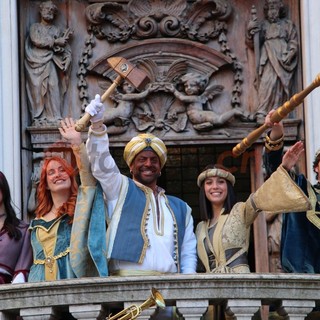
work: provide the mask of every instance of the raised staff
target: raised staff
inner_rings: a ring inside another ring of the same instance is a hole
[[[271,115],[270,119],[272,123],[279,122],[284,118],[299,105],[301,104],[306,96],[317,87],[320,85],[320,74],[318,74],[314,81],[310,85],[300,92],[292,96],[290,100],[286,101],[283,105],[276,109],[274,113]],[[233,148],[232,152],[235,157],[240,156],[244,152],[269,128],[265,123],[258,128],[253,131],[245,138],[238,144]]]
[[[112,57],[107,60],[108,63],[114,71],[118,74],[117,78],[113,81],[112,85],[105,91],[101,97],[101,102],[104,102],[111,94],[120,83],[124,79],[129,82],[139,91],[145,87],[150,81],[149,77],[147,75],[144,71],[140,70],[124,58],[120,57]],[[92,116],[86,112],[77,122],[75,127],[76,131],[80,132],[86,128]]]

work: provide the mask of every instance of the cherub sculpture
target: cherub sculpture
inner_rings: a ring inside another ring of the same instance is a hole
[[[112,98],[115,103],[115,107],[110,107],[106,109],[104,116],[104,122],[108,127],[108,132],[112,134],[117,134],[125,132],[128,128],[128,126],[131,122],[133,113],[136,103],[146,98],[153,89],[150,85],[142,92],[136,92],[136,90],[128,81],[124,81],[120,90],[121,92],[116,93]],[[143,108],[145,113],[149,112],[147,108],[145,108],[143,102],[138,105]]]
[[[208,76],[192,72],[190,72],[181,77],[181,82],[184,88],[184,92],[179,91],[172,85],[170,88],[176,98],[183,102],[183,106],[176,107],[168,112],[168,119],[177,119],[178,114],[186,111],[188,118],[191,122],[196,130],[209,130],[215,127],[220,127],[232,118],[237,117],[243,119],[247,117],[244,111],[239,108],[235,108],[228,110],[221,114],[219,114],[210,109],[208,102],[223,91],[224,87],[221,85],[213,85],[215,84],[208,85],[209,81]]]

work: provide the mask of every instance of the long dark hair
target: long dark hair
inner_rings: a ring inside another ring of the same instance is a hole
[[[212,207],[210,202],[207,198],[205,194],[204,185],[204,181],[203,181],[200,187],[199,196],[199,201],[200,217],[202,221],[210,220],[213,216]],[[236,196],[235,191],[231,183],[227,180],[226,179],[227,185],[227,197],[224,204],[225,213],[230,213],[230,212],[237,201],[236,200]],[[211,164],[211,165],[206,166],[204,170],[202,171],[205,171],[209,169],[222,169],[226,171],[228,171],[225,167],[218,165]]]
[[[7,216],[4,223],[3,230],[4,228],[7,232],[10,238],[14,238],[15,240],[19,240],[22,236],[21,232],[18,228],[20,221],[17,217],[14,209],[12,205],[11,196],[9,185],[7,180],[4,174],[0,171],[0,190],[2,193],[2,199]]]

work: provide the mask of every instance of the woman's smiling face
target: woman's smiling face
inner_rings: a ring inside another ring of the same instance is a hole
[[[51,192],[55,192],[63,190],[67,190],[69,191],[71,187],[71,180],[68,174],[63,166],[57,161],[53,160],[48,164],[46,172],[47,180],[47,187]]]
[[[218,176],[212,176],[214,177],[209,177],[205,179],[204,184],[204,188],[205,194],[207,198],[211,203],[215,205],[219,205],[223,206],[228,194],[227,183],[226,179],[223,178]]]

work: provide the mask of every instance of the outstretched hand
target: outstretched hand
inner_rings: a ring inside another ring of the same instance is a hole
[[[276,110],[274,109],[273,109],[269,111],[270,112],[266,115],[264,124],[273,129],[270,131],[270,138],[273,140],[277,140],[283,136],[284,132],[282,121],[279,122],[279,123],[271,121],[271,117]]]
[[[294,145],[290,147],[284,155],[282,159],[282,166],[288,171],[292,169],[299,159],[301,155],[304,151],[304,146],[303,142],[299,141],[294,144]]]
[[[75,126],[74,120],[71,118],[64,118],[66,119],[60,121],[61,126],[59,129],[60,133],[64,139],[66,139],[70,144],[79,146],[82,142],[81,136],[81,132],[76,131]]]

